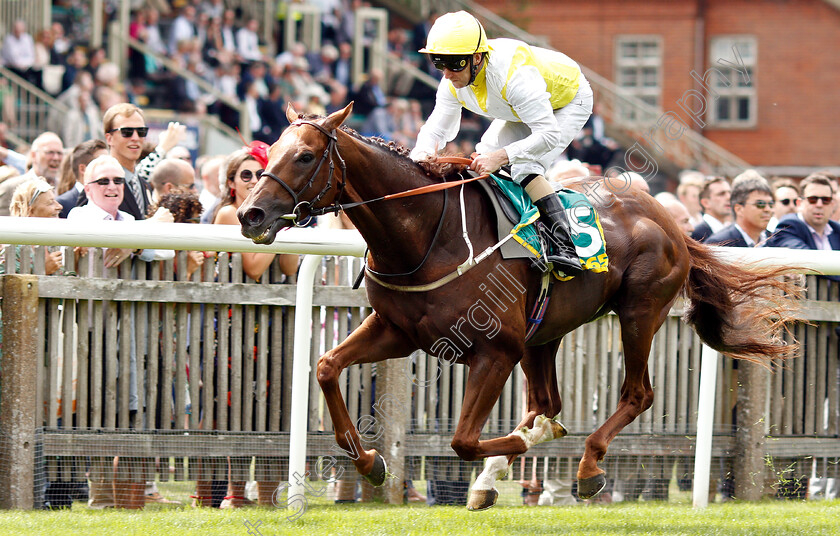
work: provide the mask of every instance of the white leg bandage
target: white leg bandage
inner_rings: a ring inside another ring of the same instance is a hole
[[[548,418],[543,415],[539,415],[535,419],[533,429],[522,428],[510,434],[520,436],[528,449],[537,444],[564,436],[566,432],[565,428],[558,422]],[[479,474],[473,487],[474,490],[487,490],[494,489],[495,482],[506,475],[509,465],[507,456],[501,455],[486,458],[483,471]]]
[[[507,456],[499,456],[489,457],[485,459],[485,465],[483,471],[479,474],[473,487],[473,490],[488,490],[493,489],[496,481],[506,475],[508,466]]]
[[[519,435],[525,443],[527,449],[529,449],[535,445],[543,442],[552,440],[556,438],[554,427],[558,423],[542,415],[538,415],[535,419],[533,428],[521,428],[510,435]],[[561,435],[556,437],[563,437]]]

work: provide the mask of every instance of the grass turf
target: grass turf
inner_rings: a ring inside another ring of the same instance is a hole
[[[618,503],[610,505],[581,505],[573,507],[525,507],[499,506],[483,512],[468,512],[462,507],[428,507],[424,505],[394,506],[375,503],[343,505],[334,505],[323,502],[310,504],[299,518],[293,521],[288,520],[289,512],[275,508],[255,507],[237,510],[218,510],[149,506],[144,511],[90,510],[78,503],[69,511],[7,511],[0,514],[0,535],[84,535],[103,534],[123,536],[228,535],[254,536],[293,535],[384,535],[447,534],[487,536],[493,534],[515,535],[551,534],[622,535],[829,535],[840,534],[840,501],[767,501],[755,503],[737,503],[713,504],[702,510],[695,510],[690,505],[656,502]]]

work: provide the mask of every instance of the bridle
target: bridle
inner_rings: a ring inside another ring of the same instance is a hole
[[[283,187],[293,199],[294,207],[292,213],[283,215],[281,219],[290,220],[297,228],[307,225],[311,216],[315,216],[333,212],[337,215],[342,208],[339,202],[345,187],[346,164],[338,151],[336,131],[329,131],[320,125],[312,121],[298,119],[289,126],[298,126],[309,125],[323,133],[328,139],[327,145],[317,166],[305,185],[297,193],[276,175],[266,170],[262,172],[261,176],[266,176],[272,179]],[[329,174],[327,182],[323,189],[310,201],[299,201],[299,197],[312,186],[326,160],[329,164]],[[335,169],[334,160],[331,156],[331,152],[337,158],[341,172],[341,179],[337,181],[337,193],[334,203],[325,207],[317,208],[311,207],[320,201],[332,187],[332,183]],[[304,208],[308,209],[308,216],[302,221],[301,216]]]
[[[458,181],[426,186],[403,192],[387,195],[372,199],[342,205],[340,201],[346,185],[346,164],[338,151],[336,131],[329,131],[322,126],[312,121],[298,119],[289,126],[299,126],[308,125],[317,129],[328,138],[328,143],[316,168],[305,185],[297,193],[272,172],[263,171],[261,176],[267,176],[282,186],[293,199],[294,207],[292,213],[279,217],[290,221],[297,227],[305,226],[311,217],[333,212],[337,215],[343,210],[378,201],[428,193],[433,191],[444,190],[470,182],[487,178],[486,174]],[[367,254],[365,258],[365,266],[354,288],[358,286],[362,274],[366,271],[374,276],[400,277],[413,275],[425,265],[441,233],[448,204],[448,195],[444,192],[443,206],[437,226],[426,254],[415,268],[407,272],[390,274],[378,272],[367,266]],[[324,161],[328,161],[329,174],[326,186],[310,201],[298,201],[299,196],[311,187],[320,171]],[[333,203],[321,208],[311,207],[321,200],[332,187],[332,181],[335,167],[331,153],[338,159],[341,170],[341,180],[337,182],[338,192]],[[469,163],[470,159],[456,158],[444,159],[452,163]],[[308,208],[309,216],[301,223],[302,207]],[[458,266],[456,277],[463,273],[465,266]],[[395,287],[402,290],[414,287]],[[466,264],[472,264],[472,255]],[[427,290],[424,285],[416,288]],[[442,280],[440,280],[433,285],[440,285]],[[384,283],[378,280],[379,285]]]
[[[357,206],[384,199],[388,196],[346,205],[341,205],[340,200],[345,188],[346,165],[338,150],[335,130],[329,131],[322,126],[312,121],[298,119],[289,126],[298,126],[309,125],[323,133],[328,139],[327,145],[317,166],[306,184],[297,192],[272,173],[264,170],[261,176],[267,176],[277,182],[289,193],[293,200],[294,206],[292,213],[281,216],[281,219],[290,220],[297,227],[305,226],[309,221],[310,217],[333,212],[337,215],[340,211]],[[412,275],[418,271],[428,259],[441,231],[448,203],[448,196],[444,195],[444,204],[438,224],[428,251],[417,267],[410,271],[398,274],[388,274],[376,272],[369,268],[366,268],[379,276],[403,276]],[[329,176],[325,187],[310,201],[298,201],[299,196],[312,186],[321,169],[324,161],[328,161],[329,169]],[[338,191],[333,204],[320,208],[311,208],[331,189],[334,172],[334,162],[330,153],[334,153],[339,162],[341,170],[341,180],[336,182]],[[302,223],[300,218],[304,207],[308,208],[309,215]]]

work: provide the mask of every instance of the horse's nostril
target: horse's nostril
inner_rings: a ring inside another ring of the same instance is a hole
[[[258,226],[263,222],[265,218],[265,214],[263,210],[255,207],[253,207],[246,211],[245,216],[247,223],[252,226]]]

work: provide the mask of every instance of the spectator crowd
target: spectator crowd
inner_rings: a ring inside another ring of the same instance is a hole
[[[90,19],[87,3],[68,0],[53,10],[55,22],[32,37],[24,20],[15,21],[3,40],[0,65],[56,98],[71,110],[67,113],[53,113],[48,124],[69,146],[100,137],[103,113],[117,102],[128,102],[144,108],[168,109],[184,114],[214,114],[233,129],[240,126],[239,110],[243,104],[253,138],[272,143],[287,124],[284,112],[286,103],[292,103],[299,112],[325,114],[355,102],[352,126],[365,135],[376,135],[411,147],[422,120],[421,102],[386,92],[383,72],[369,68],[369,46],[364,53],[366,79],[353,83],[355,9],[367,5],[359,0],[320,0],[322,40],[314,51],[299,41],[284,50],[285,17],[290,12],[300,32],[300,16],[289,9],[288,3],[280,1],[276,21],[267,21],[278,54],[268,55],[261,22],[243,5],[233,10],[221,0],[196,0],[176,2],[148,2],[132,12],[128,36],[142,46],[142,51],[128,46],[127,78],[121,80],[119,67],[107,58],[105,47],[91,47],[88,34]],[[395,29],[388,32],[388,51],[438,75],[417,52],[401,45],[408,41],[409,30]],[[7,84],[0,85],[0,120],[14,127],[14,106]],[[108,2],[107,16],[117,18],[114,2]],[[367,28],[361,39],[369,44],[374,28]],[[179,75],[183,70],[195,77]],[[215,93],[204,89],[208,85],[215,89]],[[427,99],[435,94],[427,89]]]

